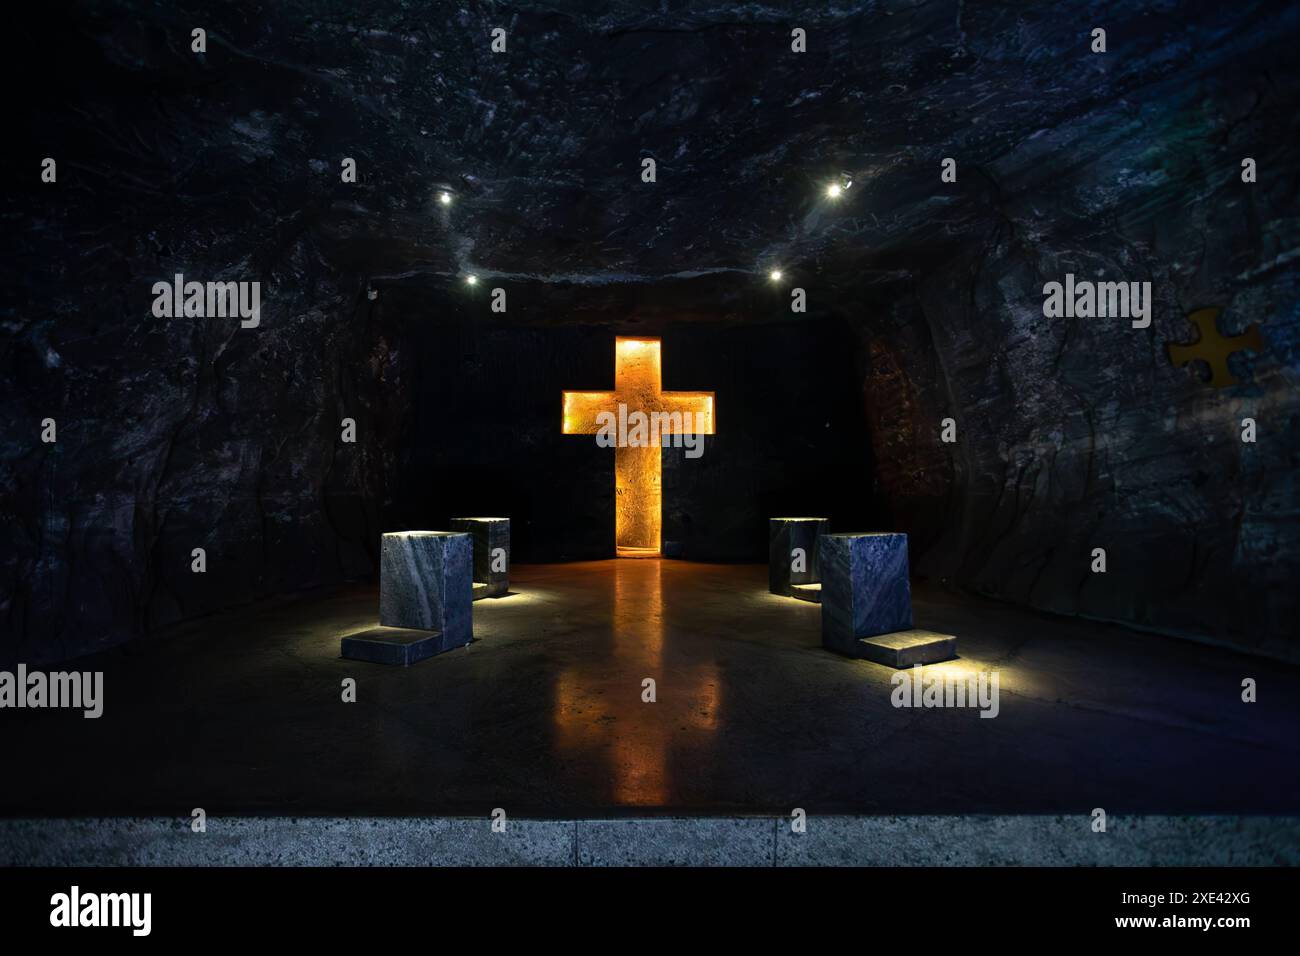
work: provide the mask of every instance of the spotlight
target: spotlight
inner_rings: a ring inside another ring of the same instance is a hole
[[[783,274],[781,270],[775,269],[769,273],[769,277],[771,281],[775,282],[779,282],[782,278]]]
[[[477,284],[478,280],[477,275],[470,274],[465,277],[465,281],[468,285],[472,286]]]
[[[828,184],[826,191],[827,196],[832,199],[837,199],[852,186],[852,177],[846,173],[842,173],[838,181]]]
[[[445,191],[440,192],[438,199],[443,206],[450,205],[452,201],[452,197],[450,193]]]

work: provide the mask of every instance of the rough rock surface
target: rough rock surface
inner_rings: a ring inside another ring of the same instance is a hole
[[[304,0],[245,5],[79,3],[12,26],[8,81],[30,108],[6,191],[0,454],[0,658],[57,659],[254,597],[373,573],[384,514],[402,512],[393,490],[411,482],[410,397],[424,363],[413,328],[472,315],[505,327],[585,324],[655,333],[685,323],[743,325],[790,320],[788,291],[764,280],[775,265],[809,295],[808,321],[848,323],[855,332],[872,471],[841,476],[911,538],[916,569],[960,586],[1053,611],[1113,619],[1293,658],[1300,543],[1296,480],[1300,443],[1297,177],[1300,12],[1287,3],[873,2],[815,6],[747,3],[435,5],[377,0],[362,7]],[[248,331],[225,319],[154,319],[150,286],[173,275],[263,282],[262,327]],[[1044,319],[1041,285],[1065,274],[1153,283],[1153,324],[1139,331],[1115,319]],[[1267,346],[1231,359],[1241,384],[1217,390],[1167,360],[1166,344],[1194,338],[1186,314],[1213,305],[1225,334],[1259,324]],[[505,287],[510,312],[492,317],[484,293]],[[57,185],[37,181],[43,156],[59,160]],[[835,203],[823,186],[847,173],[854,185]],[[1107,575],[1088,571],[1091,548],[1108,549]],[[1240,419],[1258,420],[1258,443],[1239,442]],[[190,573],[192,548],[208,548],[208,573]],[[808,53],[790,53],[791,28],[808,30]],[[1089,52],[1089,31],[1107,28],[1108,52]],[[508,30],[508,53],[490,53],[490,30]],[[957,183],[938,181],[943,157],[958,159]],[[341,418],[357,420],[357,443],[339,442]],[[58,443],[38,441],[44,417],[58,421]],[[340,182],[342,158],[357,159],[358,183]],[[1241,183],[1239,162],[1255,158],[1260,181]],[[956,420],[958,442],[938,441],[943,417]],[[207,53],[190,52],[194,27],[208,30]],[[657,160],[657,183],[640,182],[645,157]],[[700,510],[688,535],[708,546]]]

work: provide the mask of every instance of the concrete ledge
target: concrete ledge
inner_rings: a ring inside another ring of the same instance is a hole
[[[769,867],[773,865],[774,845],[773,821],[769,818],[670,818],[580,821],[576,826],[577,862],[579,866],[716,866]]]
[[[1093,833],[1089,814],[1065,816],[808,817],[805,833],[794,834],[788,820],[782,822],[776,840],[776,866],[1105,866],[1155,867],[1176,866],[1300,866],[1300,818],[1236,817],[1110,817],[1106,833]]]
[[[1300,866],[1300,817],[1111,817],[1106,833],[1093,833],[1087,813],[1067,816],[938,816],[894,817],[808,816],[804,833],[793,833],[790,817],[670,818],[587,820],[507,819],[505,832],[493,833],[490,818],[210,818],[205,833],[191,833],[189,819],[147,818],[31,819],[0,820],[0,866],[19,866],[938,866]]]
[[[0,820],[0,865],[71,866],[559,866],[573,864],[573,823],[568,821],[510,820],[504,833],[492,833],[490,818],[208,818],[206,833],[192,833],[188,819],[130,818],[66,820]]]

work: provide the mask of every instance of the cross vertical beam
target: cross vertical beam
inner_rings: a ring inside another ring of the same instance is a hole
[[[615,389],[611,392],[563,391],[563,434],[596,434],[601,431],[601,413],[616,415],[621,427],[634,411],[657,416],[659,442],[665,436],[677,434],[714,434],[714,392],[663,392],[662,383],[661,339],[641,337],[617,337],[615,344]],[[615,458],[616,554],[620,557],[655,557],[661,553],[662,513],[662,444],[634,445],[624,443],[626,428],[619,427]]]

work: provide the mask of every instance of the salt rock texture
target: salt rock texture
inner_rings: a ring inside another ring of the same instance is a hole
[[[842,435],[866,467],[839,475],[883,529],[910,533],[913,570],[975,593],[1296,659],[1300,405],[1295,386],[1300,325],[1296,145],[1300,140],[1299,11],[1286,3],[847,3],[828,7],[749,3],[434,5],[377,0],[359,7],[292,0],[260,6],[118,2],[29,14],[12,32],[32,64],[7,63],[24,112],[7,193],[0,438],[0,659],[56,660],[153,632],[168,623],[260,597],[375,575],[378,544],[412,479],[412,396],[422,370],[444,360],[418,348],[418,328],[487,313],[461,279],[509,290],[509,313],[481,320],[539,335],[575,326],[656,334],[672,323],[746,327],[795,321],[848,328],[864,429]],[[262,324],[254,331],[222,318],[154,318],[151,286],[174,276],[262,282]],[[1065,276],[1152,283],[1153,321],[1044,318],[1041,287]],[[1265,348],[1229,359],[1239,384],[1213,389],[1200,366],[1174,367],[1166,347],[1196,338],[1188,314],[1211,306],[1225,336],[1259,325]],[[748,537],[680,530],[703,491],[672,502],[664,520],[695,557],[742,556]],[[729,499],[727,530],[758,521],[752,560],[763,560],[767,500],[750,512]],[[59,160],[57,185],[39,183],[39,157]],[[787,288],[805,288],[808,312],[791,314]],[[804,442],[803,426],[782,423],[775,441]],[[207,574],[190,573],[194,547],[207,548]],[[339,181],[343,157],[357,160],[358,183]],[[38,441],[44,418],[58,421],[58,443]],[[1107,29],[1107,53],[1090,52],[1092,28]],[[792,28],[808,31],[807,53],[790,52]],[[1095,547],[1107,549],[1107,574],[1088,570]],[[507,54],[488,47],[495,26],[508,30]],[[825,197],[826,182],[852,180],[839,202]],[[1257,443],[1239,441],[1244,417],[1258,421]],[[207,29],[207,53],[190,51],[193,27]],[[944,157],[957,159],[957,182],[939,181]],[[355,419],[357,443],[340,442],[341,419]],[[1241,182],[1242,158],[1257,161],[1258,182]],[[642,159],[657,161],[657,183],[641,183]],[[563,361],[558,346],[540,345],[537,362]],[[954,419],[957,441],[940,441],[942,419]],[[782,289],[765,280],[776,265],[787,274]]]

